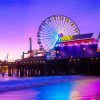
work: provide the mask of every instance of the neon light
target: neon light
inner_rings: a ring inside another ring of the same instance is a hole
[[[96,43],[96,40],[93,38],[89,39],[85,39],[81,40],[81,39],[76,40],[72,40],[72,37],[68,38],[70,37],[65,36],[60,39],[60,44],[69,45],[69,44],[72,45],[77,45],[75,44],[80,45],[87,45],[91,44]],[[70,40],[69,41],[69,39],[70,39]]]

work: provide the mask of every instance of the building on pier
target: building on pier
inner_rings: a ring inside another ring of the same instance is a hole
[[[93,33],[87,33],[89,34],[84,34],[69,36],[64,36],[60,38],[58,42],[57,42],[55,47],[56,55],[57,58],[78,58],[87,57],[85,58],[90,57],[96,57],[100,56],[100,52],[96,52],[99,51],[98,47],[98,43],[97,39],[96,39],[92,37],[93,35]]]

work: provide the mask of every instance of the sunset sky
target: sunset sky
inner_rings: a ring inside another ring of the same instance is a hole
[[[33,49],[37,49],[39,48],[37,42],[37,36],[38,28],[42,21],[49,16],[58,14],[60,15],[64,15],[69,17],[76,22],[80,30],[81,34],[94,32],[93,33],[95,38],[97,37],[100,31],[100,0],[0,0],[0,59],[5,59],[7,53],[9,53],[9,59],[15,59],[20,58],[23,51],[27,52],[28,48],[29,50],[29,45],[28,38],[31,36],[33,40]]]

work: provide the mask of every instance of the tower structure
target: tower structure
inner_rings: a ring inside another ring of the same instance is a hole
[[[32,39],[33,38],[29,37],[29,51],[28,52],[30,57],[32,57],[32,52],[33,54],[32,47]]]

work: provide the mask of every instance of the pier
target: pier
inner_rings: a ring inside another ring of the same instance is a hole
[[[94,75],[99,76],[100,74],[100,58],[72,58],[70,59],[61,59],[47,60],[43,60],[27,61],[11,62],[0,62],[0,73],[2,76],[3,77],[6,73],[9,76],[14,77],[12,76],[19,77],[26,77],[43,76],[49,76],[66,75]]]

